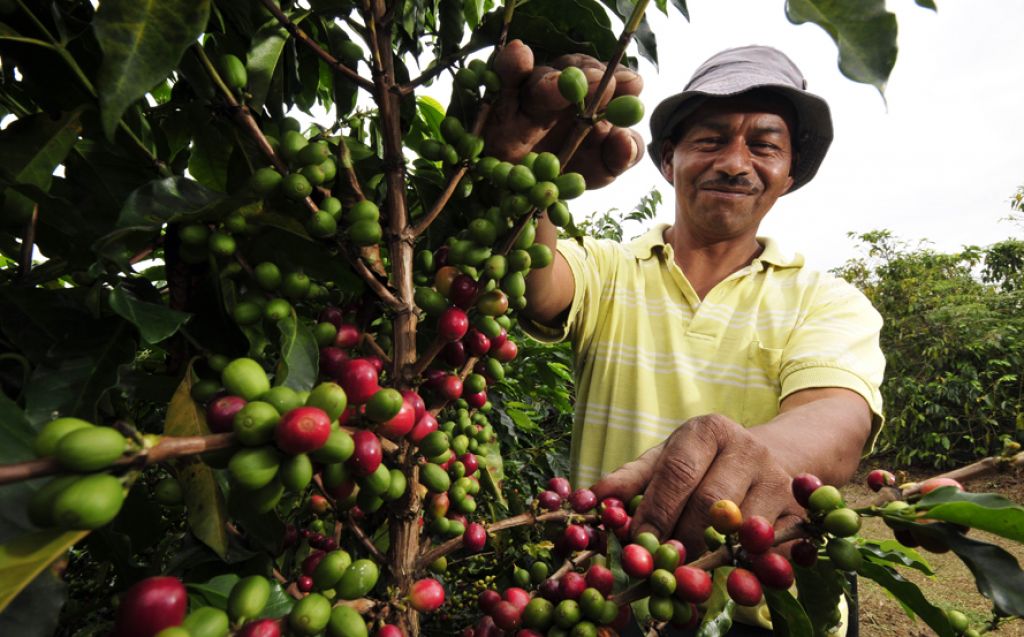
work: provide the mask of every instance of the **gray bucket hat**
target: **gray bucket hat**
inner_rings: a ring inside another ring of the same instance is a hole
[[[648,147],[650,157],[660,169],[661,143],[670,137],[678,125],[707,99],[739,95],[755,89],[768,89],[789,101],[795,109],[797,122],[793,139],[794,147],[798,154],[792,172],[794,183],[789,192],[797,190],[815,175],[833,139],[833,131],[829,108],[824,99],[806,91],[806,81],[797,66],[781,51],[768,46],[753,45],[724,50],[712,56],[697,69],[682,92],[663,100],[655,109],[650,119],[652,140]]]

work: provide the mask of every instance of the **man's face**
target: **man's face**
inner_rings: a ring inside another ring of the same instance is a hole
[[[698,240],[714,242],[755,235],[760,222],[774,204],[794,184],[790,172],[793,161],[791,134],[793,117],[788,105],[778,100],[743,97],[709,100],[685,120],[682,135],[675,144],[665,142],[662,153],[662,173],[675,187],[677,220]]]

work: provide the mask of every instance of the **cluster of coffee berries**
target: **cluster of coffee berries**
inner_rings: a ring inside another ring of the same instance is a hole
[[[336,589],[321,585],[319,592],[306,595],[293,602],[285,615],[266,617],[273,587],[268,579],[258,574],[238,579],[230,590],[224,608],[200,604],[188,612],[188,598],[184,584],[175,577],[159,576],[142,580],[126,591],[120,598],[113,633],[114,637],[304,637],[319,635],[329,637],[365,637],[370,634],[370,628],[354,606],[332,602],[336,598],[348,600],[342,592],[369,588],[358,576],[346,580],[343,575]],[[429,612],[440,606],[444,599],[444,591],[436,580],[424,579],[416,582],[407,602],[422,612]],[[404,633],[396,626],[382,623],[373,633],[377,637],[404,637]],[[348,573],[359,564],[358,560],[346,569],[340,568],[318,570],[319,577],[328,578],[336,571]]]
[[[306,274],[298,270],[282,272],[279,266],[270,260],[258,263],[252,270],[251,277],[254,285],[247,287],[245,292],[232,309],[232,316],[239,326],[246,327],[259,324],[263,319],[272,325],[285,318],[292,316],[295,303],[322,296],[326,289],[313,283]]]
[[[46,423],[34,440],[34,451],[39,458],[51,457],[56,459],[63,473],[53,478],[33,494],[28,507],[28,515],[33,524],[44,528],[55,527],[68,530],[96,529],[110,522],[120,510],[125,497],[125,487],[121,479],[103,471],[136,445],[113,427],[99,426],[78,418],[62,417]]]

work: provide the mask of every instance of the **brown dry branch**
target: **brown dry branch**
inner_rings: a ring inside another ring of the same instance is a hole
[[[385,557],[375,545],[370,537],[366,533],[358,523],[351,510],[346,513],[346,520],[349,528],[356,536],[362,544],[378,563],[384,563]]]
[[[571,558],[566,559],[559,569],[554,572],[548,579],[557,580],[597,554],[597,551],[591,550],[586,550],[578,553]]]
[[[574,128],[559,154],[559,158],[562,166],[566,166],[594,126],[594,117],[616,69],[626,50],[645,13],[649,0],[638,0],[634,6],[633,11],[622,32],[619,37],[618,44],[593,95],[588,101],[585,106],[583,115],[578,119]]]
[[[363,331],[360,338],[360,343],[366,346],[387,365],[391,365],[391,358],[379,345],[373,335]]]
[[[562,521],[571,519],[592,522],[597,522],[597,515],[582,515],[563,509],[538,514],[530,513],[525,513],[484,525],[487,535],[491,535],[500,531],[521,526],[535,525],[544,522]],[[415,565],[416,570],[421,570],[434,561],[459,549],[463,545],[461,536],[446,541],[429,549],[421,554],[416,560]]]
[[[156,445],[133,454],[124,455],[112,464],[113,468],[132,467],[140,468],[184,456],[190,456],[235,446],[234,435],[229,433],[204,436],[177,437],[165,436]],[[62,468],[55,458],[48,457],[29,461],[0,466],[0,485],[32,479],[61,472]]]

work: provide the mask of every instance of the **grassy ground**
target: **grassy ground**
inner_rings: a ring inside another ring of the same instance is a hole
[[[966,613],[972,621],[972,626],[980,630],[985,622],[991,617],[991,604],[977,592],[972,575],[962,562],[951,552],[940,555],[925,553],[925,557],[936,572],[936,576],[930,578],[912,569],[903,569],[904,575],[918,585],[928,599],[938,606],[956,608]],[[935,634],[922,622],[909,618],[902,610],[898,603],[876,584],[862,579],[860,589],[861,606],[860,610],[861,632],[862,637],[917,637]],[[990,476],[964,485],[969,491],[998,493],[1017,503],[1024,503],[1024,472],[1013,474]],[[872,494],[865,486],[864,475],[876,465],[866,462],[862,471],[843,491],[847,501],[856,503],[870,501]],[[891,532],[879,519],[869,519],[860,533],[865,537],[881,539],[891,537]],[[1024,637],[1024,620],[1015,620],[1001,625],[989,634],[1001,637]],[[999,544],[1024,563],[1024,546],[975,532],[974,537]],[[910,471],[909,480],[917,480],[927,477],[933,472]]]

